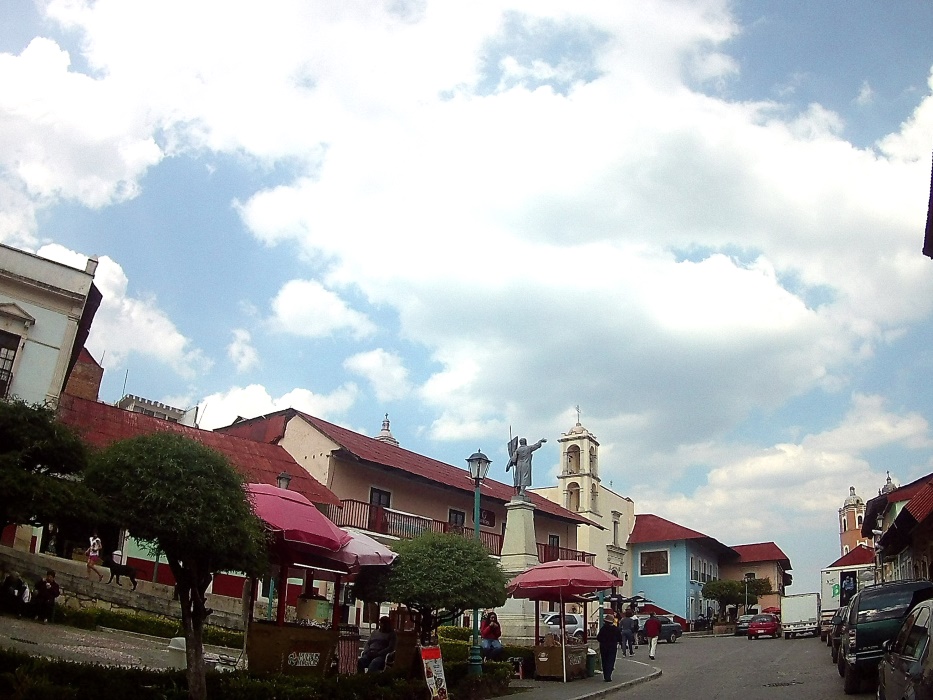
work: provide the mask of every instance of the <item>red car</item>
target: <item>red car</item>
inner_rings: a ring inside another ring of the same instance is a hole
[[[753,617],[749,623],[747,635],[749,640],[755,639],[764,636],[769,636],[775,638],[781,637],[781,627],[779,618],[773,614],[758,614]]]

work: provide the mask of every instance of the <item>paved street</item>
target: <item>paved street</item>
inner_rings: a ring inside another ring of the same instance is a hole
[[[845,697],[835,666],[831,662],[829,650],[818,638],[782,639],[749,641],[743,637],[685,637],[674,645],[660,643],[656,660],[652,663],[662,670],[662,676],[650,682],[610,696],[635,700],[641,698],[656,700],[770,700],[774,699],[823,700]]]

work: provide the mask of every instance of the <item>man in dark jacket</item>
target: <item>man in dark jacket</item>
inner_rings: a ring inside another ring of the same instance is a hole
[[[597,635],[597,640],[599,644],[604,681],[610,682],[614,668],[618,646],[622,643],[622,637],[619,629],[614,623],[612,615],[605,615],[603,627],[599,631]]]
[[[52,570],[48,570],[45,578],[38,581],[35,588],[35,592],[33,602],[35,615],[40,621],[45,622],[49,621],[53,617],[55,600],[60,594],[60,589],[55,579],[55,572]]]

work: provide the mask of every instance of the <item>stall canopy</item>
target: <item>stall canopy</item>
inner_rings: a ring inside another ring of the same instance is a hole
[[[537,565],[514,577],[508,585],[507,590],[512,597],[556,602],[569,600],[571,597],[619,586],[624,583],[620,578],[582,561],[558,560]]]
[[[255,515],[264,521],[274,538],[276,547],[316,554],[332,553],[339,550],[351,541],[351,536],[332,522],[306,498],[298,493],[266,484],[251,483],[246,485],[246,490],[252,505]]]
[[[508,594],[515,598],[523,598],[538,601],[560,602],[562,621],[564,614],[564,603],[585,594],[623,585],[623,580],[588,563],[569,560],[559,560],[536,565],[511,580],[507,587]],[[562,634],[563,682],[567,682],[566,663],[566,634]]]

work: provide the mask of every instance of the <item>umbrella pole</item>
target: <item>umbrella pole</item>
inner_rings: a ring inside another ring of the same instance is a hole
[[[279,593],[276,620],[278,626],[285,626],[289,566],[283,562],[280,565],[279,585],[278,583]]]
[[[540,614],[539,610],[540,606],[540,601],[536,599],[534,602],[535,606],[535,611],[534,615],[535,617],[534,634],[533,647],[537,645],[539,641],[540,635]]]
[[[340,620],[340,614],[341,610],[339,601],[342,587],[342,578],[339,574],[335,576],[334,595],[332,622],[332,626],[334,630],[339,630]]]
[[[563,675],[563,682],[567,683],[566,654],[566,632],[565,613],[563,597],[561,589],[560,596],[560,612],[561,634],[562,659]]]

